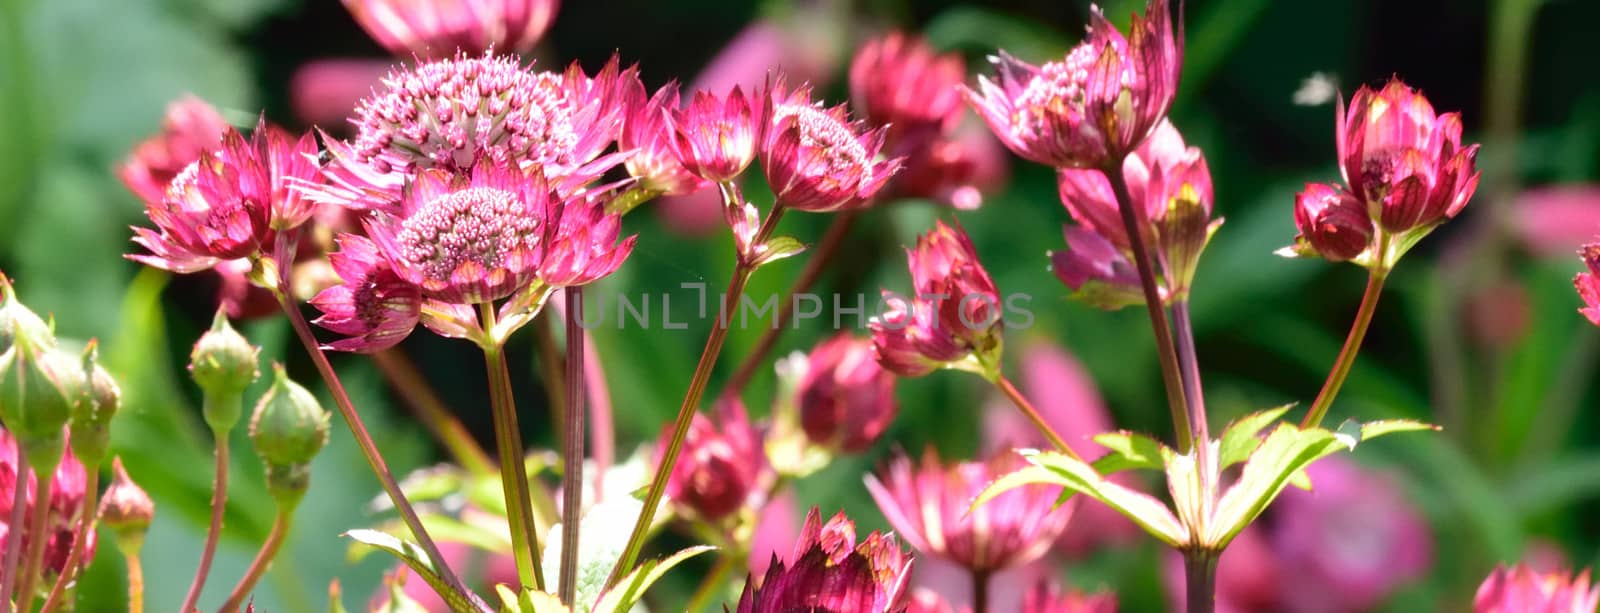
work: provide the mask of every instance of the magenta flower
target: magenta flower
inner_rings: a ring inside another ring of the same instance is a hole
[[[1372,211],[1381,211],[1373,218],[1386,232],[1402,234],[1419,228],[1422,233],[1454,216],[1465,206],[1478,185],[1479,175],[1474,166],[1479,145],[1461,146],[1462,124],[1458,113],[1436,114],[1426,98],[1397,79],[1393,79],[1381,90],[1375,91],[1364,86],[1352,97],[1347,112],[1341,107],[1337,120],[1336,139],[1342,174],[1352,193]]]
[[[1295,245],[1289,248],[1291,254],[1316,255],[1331,261],[1342,261],[1355,259],[1368,252],[1372,246],[1375,229],[1364,205],[1352,195],[1337,186],[1309,182],[1303,191],[1297,195],[1294,216],[1298,234]]]
[[[736,609],[737,613],[756,613],[774,611],[811,611],[833,613],[876,613],[905,610],[910,594],[906,587],[913,559],[902,550],[892,534],[871,533],[858,544],[853,523],[840,512],[824,525],[815,506],[808,514],[800,539],[789,562],[774,559],[759,585],[752,576],[747,582]]]
[[[145,212],[159,231],[136,227],[134,241],[151,253],[127,256],[138,262],[182,274],[208,269],[223,261],[257,256],[268,243],[273,231],[294,229],[312,214],[314,205],[289,188],[290,182],[314,182],[317,170],[309,157],[315,153],[315,142],[309,134],[297,140],[262,120],[248,141],[231,127],[224,131],[219,150],[204,152],[172,181],[162,201],[148,204]]]
[[[921,38],[895,32],[868,42],[857,51],[849,70],[850,98],[858,114],[870,125],[888,127],[888,141],[921,140],[938,136],[954,128],[963,113],[960,85],[965,77],[965,66],[960,54],[939,55]]]
[[[634,94],[636,102],[632,104],[618,141],[619,149],[633,152],[625,163],[630,175],[639,180],[640,187],[662,195],[681,195],[696,191],[705,186],[705,181],[685,167],[680,160],[674,142],[677,137],[669,115],[678,112],[679,102],[678,86],[675,82],[663,87],[646,101],[642,100],[643,88],[642,83]]]
[[[717,401],[717,424],[698,412],[694,417],[677,462],[673,465],[666,492],[669,499],[680,508],[703,520],[714,521],[724,518],[744,507],[754,497],[762,496],[773,474],[767,463],[761,435],[749,421],[743,403],[735,397]],[[659,450],[664,450],[671,436],[669,424],[663,431]]]
[[[1538,573],[1522,564],[1509,568],[1498,566],[1480,586],[1474,599],[1474,613],[1592,613],[1600,604],[1600,587],[1591,583],[1590,571],[1586,569],[1574,576],[1569,572]]]
[[[361,27],[381,45],[396,55],[412,55],[426,59],[449,57],[457,53],[477,54],[489,51],[519,54],[528,52],[547,30],[557,11],[558,0],[460,0],[428,1],[404,0],[343,0],[346,7]]]
[[[1122,162],[1122,172],[1133,205],[1144,207],[1142,216],[1159,257],[1162,293],[1169,297],[1182,296],[1187,290],[1200,254],[1220,220],[1211,220],[1213,193],[1208,167],[1200,149],[1186,145],[1180,133],[1167,120],[1161,120],[1147,139]],[[1108,308],[1144,301],[1136,273],[1132,272],[1130,244],[1119,213],[1118,202],[1105,175],[1098,169],[1062,168],[1057,175],[1061,201],[1077,223],[1103,238],[1100,242],[1068,231],[1069,250],[1060,257],[1052,255],[1057,273],[1072,289],[1086,291],[1080,298]]]
[[[876,357],[885,369],[902,376],[912,377],[924,375],[938,368],[955,367],[986,373],[996,367],[1002,342],[1001,302],[994,283],[979,261],[975,249],[963,229],[937,222],[935,228],[919,238],[916,248],[907,252],[915,295],[911,300],[902,299],[886,291],[884,295],[889,309],[870,323]]]
[[[881,367],[874,357],[871,341],[854,337],[847,332],[842,332],[816,346],[809,355],[806,370],[796,390],[802,427],[812,443],[852,453],[868,449],[892,422],[899,408],[894,398],[895,376]]]
[[[421,291],[395,273],[373,242],[365,237],[353,234],[343,234],[338,237],[340,251],[329,254],[331,264],[343,283],[325,289],[312,299],[311,303],[324,313],[314,323],[326,329],[348,337],[328,344],[328,348],[342,351],[373,352],[393,346],[409,335],[419,321],[422,298]]]
[[[1600,229],[1600,183],[1540,186],[1522,191],[1508,210],[1512,215],[1510,229],[1523,247],[1539,257],[1565,256],[1574,249],[1594,240],[1595,233]]]
[[[47,513],[46,526],[50,535],[45,545],[44,564],[49,573],[59,574],[64,568],[75,533],[77,516],[82,508],[86,494],[86,473],[84,467],[69,448],[63,450],[63,455],[51,479],[50,490],[42,512]],[[25,481],[18,478],[16,468],[18,449],[16,441],[9,431],[0,428],[0,551],[5,548],[7,540],[13,532],[12,527],[6,524],[11,515],[16,488],[20,484],[27,489],[25,518],[30,518],[40,511],[38,503],[38,482],[30,470]],[[94,531],[90,531],[86,541],[85,559],[92,559],[97,539]],[[19,526],[15,533],[22,535],[24,549],[32,536]]]
[[[1583,247],[1579,252],[1588,270],[1575,276],[1574,283],[1580,297],[1586,306],[1578,310],[1593,323],[1600,327],[1600,243],[1591,243]]]
[[[763,171],[779,205],[810,212],[828,212],[865,205],[901,167],[901,159],[878,160],[887,130],[879,128],[863,133],[848,118],[843,106],[825,109],[811,103],[809,87],[786,93],[780,78],[767,92],[770,118],[762,144]]]
[[[1117,596],[1110,592],[1087,594],[1073,590],[1064,590],[1053,582],[1046,579],[1038,582],[1025,594],[1021,613],[1117,613]]]
[[[635,67],[621,70],[615,56],[592,79],[575,63],[563,73],[528,72],[515,58],[461,55],[431,62],[385,77],[383,89],[359,103],[353,122],[359,131],[353,144],[325,138],[331,162],[322,170],[330,185],[306,189],[317,201],[360,209],[393,209],[406,183],[421,170],[435,168],[462,174],[483,158],[526,170],[537,166],[549,182],[566,192],[591,181],[626,158],[626,154],[599,155],[618,137],[627,110],[628,92],[638,77]]]
[[[1127,39],[1095,8],[1091,13],[1088,37],[1061,60],[1035,67],[1002,52],[993,59],[998,73],[995,80],[980,76],[978,91],[964,88],[967,99],[1005,145],[1022,158],[1058,168],[1102,168],[1136,148],[1166,114],[1175,96],[1181,66],[1182,42],[1174,34],[1167,0],[1150,0],[1144,17],[1134,15]]]
[[[868,475],[865,485],[892,526],[919,553],[940,557],[956,563],[980,576],[1033,561],[1046,553],[1066,528],[1075,504],[1058,509],[1056,503],[1060,489],[1041,485],[1014,488],[974,508],[971,502],[989,483],[1025,465],[1025,461],[1011,451],[1001,451],[985,462],[961,462],[944,465],[930,447],[918,464],[902,453],[892,458],[881,477]]]
[[[161,133],[138,144],[118,169],[118,175],[128,188],[148,205],[159,205],[164,199],[172,180],[206,151],[220,147],[222,135],[229,126],[210,104],[194,96],[186,96],[169,104],[163,120]]]
[[[726,96],[720,97],[705,91],[696,91],[687,107],[677,111],[669,118],[674,128],[673,146],[682,165],[691,173],[707,181],[720,183],[735,179],[753,160],[765,130],[763,107],[753,96],[746,95],[740,86],[734,86]]]
[[[341,57],[310,60],[296,68],[290,78],[288,86],[289,105],[294,115],[302,124],[319,126],[325,130],[338,133],[351,127],[348,122],[357,103],[382,84],[382,79],[391,71],[392,61],[387,59]]]

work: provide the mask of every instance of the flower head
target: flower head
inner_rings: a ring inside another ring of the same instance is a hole
[[[1538,573],[1522,564],[1508,568],[1499,565],[1480,586],[1474,599],[1474,613],[1590,613],[1600,606],[1600,587],[1591,583],[1590,571],[1586,569],[1574,576],[1571,572]]]
[[[736,398],[727,398],[716,403],[717,424],[697,412],[684,441],[680,457],[673,467],[667,486],[667,495],[676,505],[702,519],[712,521],[723,518],[745,506],[752,496],[759,496],[764,486],[762,482],[771,476],[759,432],[749,422],[743,403]],[[662,434],[661,450],[666,448],[665,440],[670,438],[670,425]]]
[[[871,322],[875,353],[883,367],[901,376],[920,376],[942,367],[968,368],[983,372],[996,366],[1002,343],[1001,305],[998,290],[978,259],[973,244],[962,229],[937,222],[935,228],[921,237],[908,255],[915,296],[909,300],[884,292],[889,309]]]
[[[813,611],[833,613],[874,613],[905,610],[909,596],[906,586],[913,559],[902,550],[892,535],[874,532],[858,543],[853,523],[840,512],[824,525],[815,506],[809,513],[791,560],[787,563],[774,558],[760,584],[752,578],[747,582],[736,609],[737,613],[753,613],[771,611]]]
[[[422,298],[420,289],[399,277],[379,252],[376,244],[360,235],[344,234],[337,238],[340,250],[329,255],[334,270],[344,282],[322,290],[310,302],[324,314],[314,322],[324,328],[347,337],[329,344],[327,348],[344,351],[373,352],[393,346],[409,335],[419,321]]]
[[[1600,327],[1600,243],[1591,243],[1580,249],[1579,253],[1589,271],[1575,275],[1574,284],[1581,298],[1586,306],[1578,310],[1592,322]]]
[[[1288,248],[1290,254],[1316,255],[1331,261],[1344,261],[1358,258],[1371,251],[1374,227],[1364,205],[1351,194],[1336,186],[1309,182],[1297,196],[1294,214],[1296,226],[1299,232],[1294,246]]]
[[[808,356],[808,365],[797,389],[801,425],[811,442],[849,452],[860,452],[871,446],[891,423],[898,409],[894,396],[895,376],[881,367],[875,359],[870,340],[856,338],[845,331],[818,345]]]
[[[891,460],[881,477],[868,475],[866,486],[894,529],[918,552],[944,558],[980,574],[1024,564],[1044,555],[1064,531],[1072,514],[1071,508],[1057,509],[1059,490],[1044,486],[1028,486],[1010,490],[974,508],[971,501],[991,482],[1026,464],[1018,455],[1006,449],[984,462],[961,462],[944,465],[930,447],[918,463],[901,453]]]
[[[643,188],[664,195],[681,195],[699,190],[706,183],[681,162],[675,148],[676,132],[671,123],[670,115],[678,111],[679,103],[678,85],[674,82],[663,87],[647,100],[643,101],[643,85],[638,86],[635,98],[642,99],[631,105],[618,142],[619,148],[633,152],[625,163],[630,175],[638,179]]]
[[[195,96],[186,96],[169,104],[163,120],[161,133],[138,144],[118,169],[118,175],[126,186],[147,204],[159,204],[165,197],[169,185],[183,169],[198,159],[202,152],[217,148],[228,125],[210,104]]]
[[[978,91],[963,88],[968,100],[1010,150],[1031,161],[1059,168],[1098,168],[1135,148],[1165,115],[1175,95],[1181,67],[1182,42],[1174,33],[1167,0],[1150,0],[1143,17],[1135,15],[1127,39],[1096,9],[1091,13],[1088,37],[1061,60],[1035,67],[1002,52],[993,61],[998,72],[994,80],[980,76]]]
[[[447,57],[458,52],[477,54],[492,50],[516,54],[525,53],[537,43],[552,21],[558,6],[557,0],[455,0],[420,2],[413,0],[344,0],[344,4],[364,30],[385,48],[396,54],[432,58]]]
[[[5,547],[8,537],[21,536],[24,548],[33,536],[22,526],[13,527],[6,524],[11,516],[17,487],[25,487],[25,518],[30,518],[41,512],[46,513],[45,524],[48,536],[44,549],[45,568],[51,573],[58,574],[63,571],[76,531],[76,519],[83,505],[86,494],[86,474],[84,466],[69,450],[64,450],[48,485],[49,491],[43,505],[39,504],[40,485],[31,470],[24,475],[18,475],[17,467],[19,450],[18,443],[9,430],[0,429],[0,499],[0,547]],[[92,558],[96,541],[94,531],[90,531],[86,541],[85,555]]]
[[[687,108],[676,110],[669,118],[674,130],[672,142],[680,162],[689,172],[709,182],[725,182],[737,177],[753,160],[765,132],[764,107],[754,95],[747,95],[740,86],[735,86],[723,98],[702,90],[694,93]]]
[[[1458,113],[1436,114],[1426,98],[1397,79],[1392,79],[1380,91],[1361,87],[1337,117],[1337,145],[1342,174],[1353,195],[1363,202],[1376,223],[1389,233],[1402,234],[1416,229],[1423,233],[1457,214],[1471,197],[1480,178],[1474,164],[1479,145],[1461,146],[1462,123]]]
[[[921,38],[895,32],[867,43],[858,50],[851,64],[849,76],[850,96],[857,113],[871,125],[888,127],[888,139],[893,142],[920,134],[937,135],[954,128],[963,113],[960,86],[965,76],[965,64],[959,54],[939,55]]]
[[[763,170],[779,204],[795,209],[816,212],[827,212],[865,205],[901,167],[901,160],[877,160],[887,132],[883,127],[863,133],[847,117],[843,106],[825,109],[811,103],[808,87],[785,93],[781,80],[769,88],[770,121],[762,146]]]

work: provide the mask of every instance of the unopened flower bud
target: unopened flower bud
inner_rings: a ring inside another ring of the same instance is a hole
[[[205,419],[215,432],[229,431],[240,417],[240,395],[258,376],[257,366],[259,348],[252,345],[230,325],[223,310],[219,309],[212,326],[197,342],[192,352],[189,368],[193,378],[205,393]]]
[[[330,415],[307,389],[290,379],[280,363],[274,366],[275,376],[273,384],[256,406],[250,425],[249,434],[257,452],[267,466],[268,486],[275,498],[283,501],[287,495],[297,500],[309,484],[309,464],[328,441]]]
[[[74,394],[83,389],[81,367],[75,358],[51,349],[40,349],[27,342],[20,342],[0,358],[0,420],[17,439],[20,447],[34,466],[52,470],[59,461],[65,446],[64,429],[72,410],[69,394]]]
[[[99,521],[101,525],[111,529],[120,541],[132,538],[141,538],[151,523],[154,513],[154,503],[145,491],[130,478],[119,458],[114,458],[113,463],[113,480],[103,496],[99,512]]]
[[[119,386],[109,373],[97,363],[95,349],[92,344],[84,353],[82,363],[85,386],[84,392],[74,401],[69,425],[71,434],[69,442],[74,454],[89,467],[98,467],[109,447],[110,423],[112,418],[120,408],[121,394]]]
[[[809,439],[819,445],[852,453],[864,451],[872,445],[892,421],[897,411],[894,393],[896,377],[876,362],[871,341],[841,333],[817,346],[809,356],[810,362],[797,390],[801,424]]]
[[[16,342],[17,337],[29,338],[36,347],[53,347],[55,342],[51,328],[36,314],[17,299],[13,286],[4,274],[0,272],[0,355],[8,352]]]

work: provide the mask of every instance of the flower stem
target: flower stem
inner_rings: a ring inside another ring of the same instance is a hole
[[[1215,575],[1218,559],[1206,552],[1184,552],[1184,564],[1186,580],[1186,600],[1188,613],[1213,613],[1215,600]]]
[[[731,571],[734,565],[736,556],[729,552],[718,556],[717,560],[709,572],[702,580],[693,593],[684,610],[689,613],[697,613],[706,609],[713,604],[713,600],[721,587],[725,578]]]
[[[1195,345],[1192,325],[1186,299],[1178,299],[1173,301],[1171,308],[1176,339],[1178,363],[1182,382],[1184,386],[1187,416],[1192,430],[1192,440],[1202,442],[1197,447],[1199,453],[1206,453],[1207,445],[1203,443],[1210,440],[1208,421]]]
[[[1302,428],[1317,427],[1323,419],[1349,373],[1369,326],[1382,291],[1387,272],[1382,270],[1372,270],[1369,275],[1368,282],[1360,305],[1346,340],[1327,378],[1311,408],[1301,423]]]
[[[22,538],[8,538],[4,553],[3,564],[0,568],[0,612],[9,613],[13,610],[12,601],[21,551]],[[26,519],[25,513],[27,508],[27,474],[29,469],[27,455],[18,448],[14,460],[14,490],[11,513],[8,519],[7,526],[22,526]]]
[[[563,486],[562,537],[558,597],[569,606],[577,608],[575,603],[580,524],[583,493],[583,470],[585,434],[584,330],[580,326],[583,306],[582,287],[565,287],[566,309],[566,322],[565,383],[566,395],[563,458]]]
[[[498,340],[482,345],[488,378],[503,493],[507,507],[509,528],[520,585],[545,590],[537,542],[537,531],[530,505],[529,485],[524,460],[525,456],[503,346]],[[491,302],[480,303],[480,315],[484,329],[494,329],[495,307]]]
[[[763,365],[790,322],[794,308],[794,296],[807,292],[817,281],[836,253],[861,213],[860,209],[841,212],[837,215],[816,247],[800,275],[778,302],[773,326],[765,332],[724,386],[726,395],[738,395]]]
[[[1075,459],[1082,460],[1060,435],[1054,431],[1033,406],[1003,374],[993,380],[996,386],[1022,413],[1032,423],[1034,427],[1048,439],[1050,443],[1063,453]]]
[[[220,534],[225,509],[229,467],[229,437],[226,431],[213,430],[215,442],[215,477],[210,522],[198,567],[180,609],[180,613],[187,613],[195,609],[207,578]]]
[[[486,475],[495,473],[494,463],[463,425],[446,406],[418,368],[401,349],[388,349],[371,355],[373,360],[386,380],[423,423],[463,467],[474,474]]]
[[[244,603],[279,551],[291,527],[295,505],[284,505],[280,503],[271,529],[261,548],[244,575],[236,585],[225,603],[219,608],[220,613],[236,613]]]
[[[988,608],[990,580],[990,575],[989,571],[975,570],[970,573],[972,584],[972,591],[973,613],[988,613]]]
[[[367,462],[402,519],[444,583],[481,611],[490,610],[480,597],[466,588],[450,568],[388,467],[360,416],[297,305],[293,302],[287,264],[281,264],[278,285],[274,293],[297,335],[328,389],[341,415]],[[291,231],[279,232],[274,259],[281,263],[290,262],[295,240]]]
[[[117,546],[124,558],[127,573],[129,613],[143,613],[144,605],[144,581],[140,556],[143,540],[142,535],[125,539],[117,538]]]
[[[1147,309],[1154,333],[1165,388],[1180,453],[1187,453],[1191,446],[1192,433],[1185,396],[1178,368],[1177,355],[1158,287],[1151,259],[1144,240],[1143,205],[1133,201],[1121,169],[1123,160],[1119,158],[1102,170],[1117,199],[1119,211],[1139,275]]]
[[[737,308],[747,283],[755,268],[740,255],[726,292],[675,419],[672,436],[656,470],[639,516],[622,554],[606,581],[606,588],[610,589],[627,574],[637,558],[663,496],[667,481],[674,467],[691,422],[703,395],[712,371],[726,339],[732,309]],[[772,234],[785,209],[781,206],[776,206],[753,238],[752,244],[761,245]],[[724,190],[725,196],[731,193],[736,194],[736,190]]]
[[[41,613],[49,613],[60,607],[66,592],[66,586],[75,579],[76,572],[82,566],[89,534],[95,529],[95,518],[97,506],[99,472],[98,467],[86,467],[85,496],[80,512],[78,526],[61,573],[42,606]]]
[[[39,579],[43,571],[43,558],[45,547],[49,540],[47,532],[49,528],[49,500],[54,487],[53,475],[56,467],[34,464],[33,471],[37,482],[34,509],[27,528],[28,541],[24,556],[23,565],[20,570],[16,595],[16,605],[19,612],[31,612],[36,589],[35,584]]]

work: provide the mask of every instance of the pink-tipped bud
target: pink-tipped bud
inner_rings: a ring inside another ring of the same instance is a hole
[[[1299,234],[1295,246],[1289,249],[1296,254],[1319,256],[1330,261],[1343,261],[1357,258],[1371,250],[1375,228],[1363,205],[1352,195],[1335,186],[1309,182],[1296,198],[1294,217]]]
[[[153,501],[145,491],[130,478],[119,457],[113,460],[113,480],[103,496],[99,512],[99,522],[116,533],[119,540],[131,538],[141,538],[152,522],[155,510]]]
[[[858,453],[869,448],[892,422],[899,408],[894,397],[896,377],[876,362],[871,341],[854,337],[845,331],[821,343],[810,353],[805,373],[798,386],[797,393],[801,424],[809,440],[816,444],[850,453]]]

